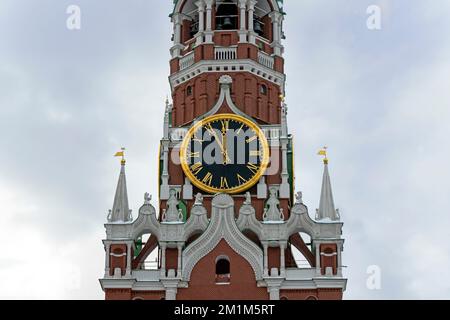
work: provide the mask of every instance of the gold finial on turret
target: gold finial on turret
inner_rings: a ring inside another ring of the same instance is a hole
[[[122,147],[120,152],[117,152],[115,155],[115,157],[122,157],[121,161],[121,165],[125,165],[126,163],[125,157],[124,154],[126,149],[123,147]]]
[[[324,164],[328,164],[329,161],[327,155],[328,146],[327,148],[326,146],[322,148],[318,153],[319,156],[323,156],[324,158],[323,157]]]

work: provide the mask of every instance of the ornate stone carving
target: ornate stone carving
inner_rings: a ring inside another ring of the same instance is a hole
[[[169,198],[167,202],[168,209],[164,209],[162,218],[163,222],[169,223],[178,222],[182,222],[183,220],[183,214],[181,209],[178,209],[178,206],[179,202],[176,195],[177,194],[175,189],[171,189]]]
[[[222,75],[219,80],[219,83],[222,84],[227,85],[231,85],[233,81],[231,76],[227,75]]]
[[[265,222],[279,222],[284,220],[284,217],[283,210],[279,208],[280,201],[278,200],[277,195],[277,191],[275,188],[271,188],[270,191],[270,196],[267,202],[267,208],[264,209],[264,213],[263,218]]]
[[[200,193],[198,193],[195,198],[195,201],[194,206],[202,206],[203,204],[203,195]]]
[[[149,193],[145,193],[144,196],[144,205],[149,205],[152,199],[152,197]]]
[[[246,192],[245,197],[244,205],[251,205],[252,203],[252,201],[250,192]]]
[[[263,254],[261,249],[249,239],[243,235],[236,224],[234,216],[234,201],[229,195],[221,194],[214,198],[212,205],[211,221],[206,231],[183,252],[183,279],[189,282],[191,273],[197,263],[217,246],[223,238],[233,250],[249,262],[255,274],[256,280],[261,280],[263,275]]]
[[[295,195],[296,200],[295,204],[303,204],[303,193],[301,192],[296,193],[296,197]]]

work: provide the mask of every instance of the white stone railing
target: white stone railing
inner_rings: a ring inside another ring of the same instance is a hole
[[[275,68],[274,67],[274,58],[271,56],[261,51],[259,51],[258,54],[258,59],[259,63],[271,69]]]
[[[135,277],[137,281],[147,281],[152,282],[159,281],[160,277],[160,270],[136,270],[132,271],[132,276]]]
[[[180,70],[186,69],[187,68],[194,64],[195,60],[195,57],[194,52],[190,52],[190,53],[181,58],[179,61]]]
[[[287,268],[286,271],[286,279],[289,280],[305,280],[314,278],[316,275],[316,269],[314,268],[303,269],[291,268]]]
[[[215,59],[218,60],[235,60],[237,57],[237,48],[235,47],[216,47],[215,50]]]

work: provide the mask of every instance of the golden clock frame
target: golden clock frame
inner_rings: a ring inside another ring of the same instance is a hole
[[[180,161],[183,171],[193,185],[208,193],[215,194],[219,193],[236,194],[246,191],[254,186],[266,172],[270,161],[270,150],[269,145],[264,133],[256,123],[241,116],[234,114],[222,114],[218,115],[214,115],[201,120],[189,129],[180,147]],[[189,169],[190,167],[187,161],[187,150],[192,137],[197,130],[205,125],[205,124],[213,122],[218,120],[234,120],[243,123],[255,132],[262,146],[263,152],[263,157],[261,160],[260,168],[253,178],[243,185],[238,187],[226,189],[222,189],[211,187],[203,183],[196,178]]]

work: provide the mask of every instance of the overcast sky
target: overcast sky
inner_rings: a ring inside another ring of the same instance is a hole
[[[171,26],[168,16],[172,9],[172,1],[136,0],[0,0],[0,201],[1,215],[0,298],[101,299],[103,295],[98,281],[104,269],[103,226],[112,203],[120,165],[112,156],[122,145],[127,147],[127,175],[130,204],[135,213],[142,203],[144,192],[157,193],[157,151],[162,132],[165,95],[170,94],[168,82]],[[450,298],[450,196],[450,174],[448,169],[450,125],[450,0],[397,0],[285,0],[287,94],[290,130],[295,136],[297,190],[302,190],[312,216],[319,202],[322,166],[316,151],[324,145],[330,146],[330,170],[336,204],[340,209],[344,225],[345,248],[343,257],[348,279],[346,299],[401,299]],[[373,4],[382,7],[382,30],[368,30],[366,8]],[[70,4],[81,7],[81,30],[71,31],[66,28],[66,9]],[[369,290],[366,285],[367,267],[377,264],[381,271],[381,290]]]

